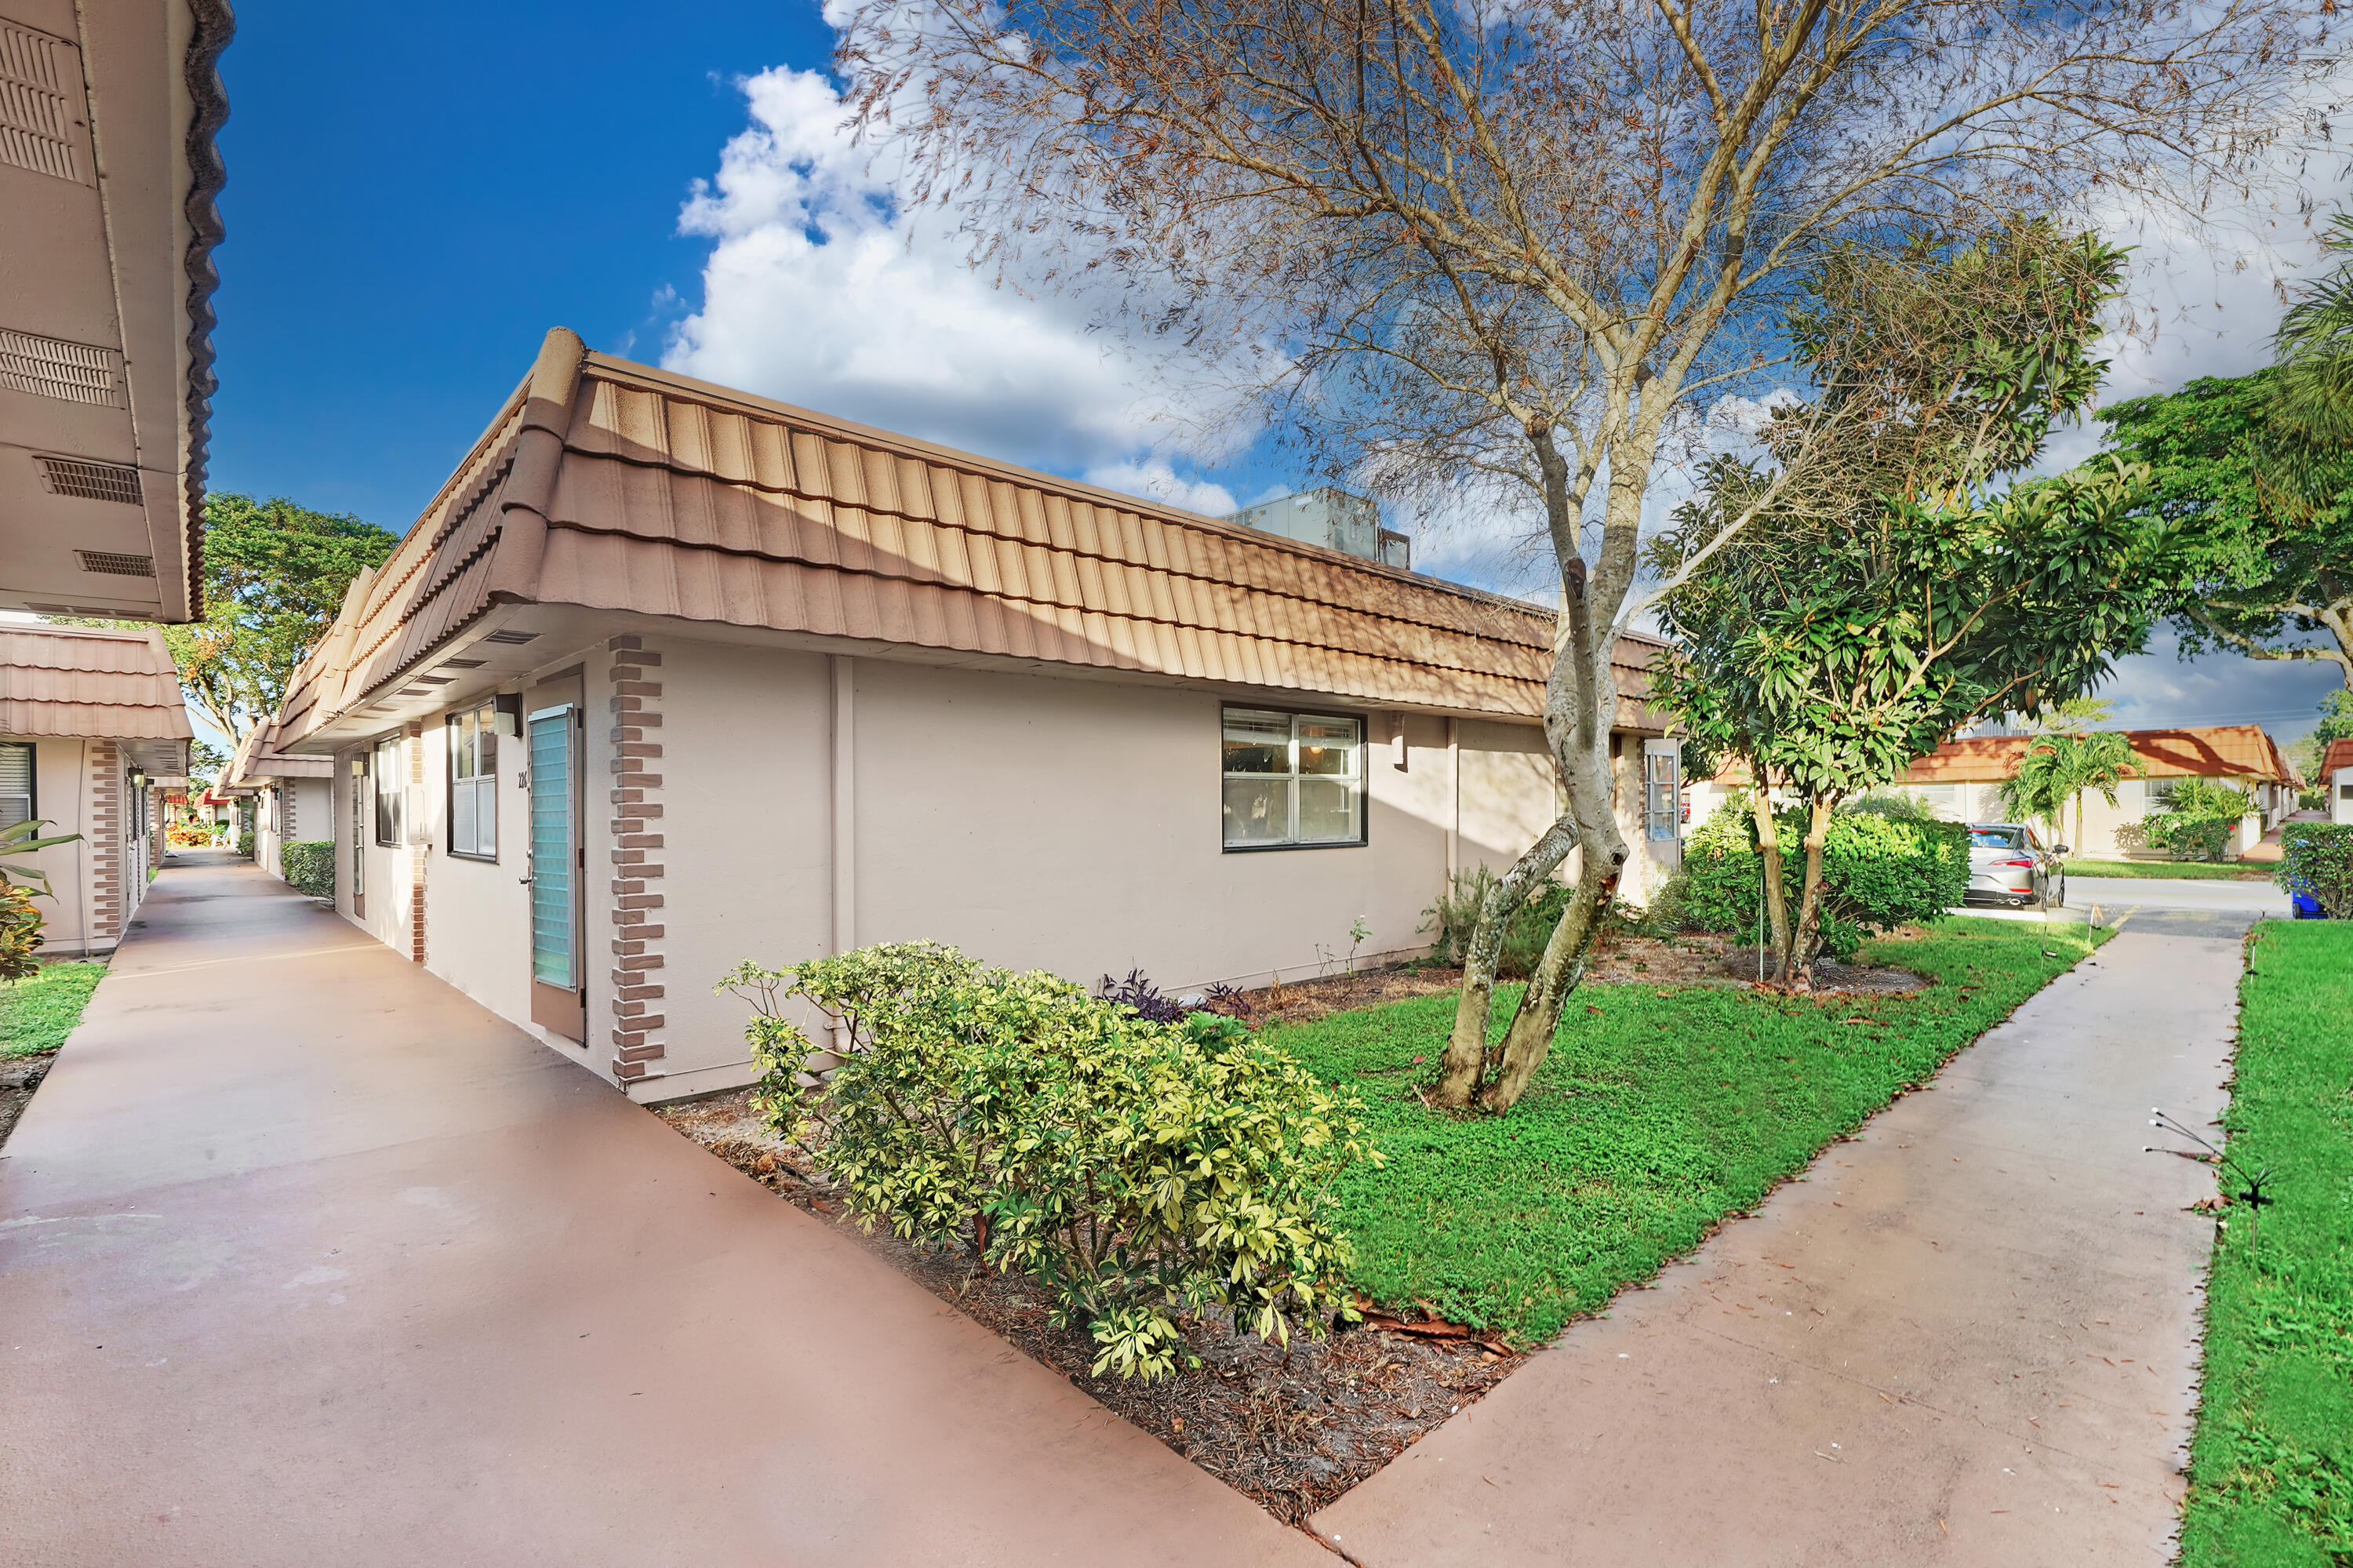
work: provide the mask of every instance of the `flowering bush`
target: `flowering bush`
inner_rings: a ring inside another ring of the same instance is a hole
[[[1331,1089],[1232,1020],[1204,1012],[1165,1024],[1049,974],[989,969],[945,946],[903,943],[871,948],[775,971],[745,963],[721,983],[754,1005],[746,1033],[761,1072],[759,1104],[773,1128],[792,1133],[845,1192],[862,1224],[886,1224],[902,1238],[934,1246],[960,1239],[966,1223],[985,1260],[1036,1277],[1051,1295],[1058,1321],[1085,1321],[1100,1349],[1094,1370],[1152,1380],[1173,1370],[1182,1356],[1178,1313],[1230,1308],[1238,1328],[1286,1340],[1295,1316],[1320,1332],[1323,1314],[1348,1311],[1344,1274],[1354,1255],[1332,1221],[1332,1182],[1353,1160],[1373,1160],[1354,1091]],[[784,1011],[796,1001],[839,1022],[853,1044],[841,1054],[820,1051]]]

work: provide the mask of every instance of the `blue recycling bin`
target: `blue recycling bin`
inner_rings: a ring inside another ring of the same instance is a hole
[[[2301,893],[2291,894],[2295,919],[2324,919],[2328,917],[2313,895]]]

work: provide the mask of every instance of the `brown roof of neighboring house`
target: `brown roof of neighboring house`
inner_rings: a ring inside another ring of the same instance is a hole
[[[2353,768],[2353,737],[2341,737],[2330,741],[2324,752],[2319,768],[2320,777],[2324,779],[2330,778],[2339,769]]]
[[[549,333],[537,365],[389,561],[355,584],[334,629],[296,678],[269,745],[291,746],[338,715],[381,701],[502,604],[567,605],[1020,661],[1311,692],[1383,705],[1533,719],[1540,714],[1555,620],[1549,610],[586,351],[575,334]],[[1621,727],[1663,731],[1666,718],[1641,705],[1654,640],[1628,638],[1616,670]]]
[[[159,631],[26,624],[0,626],[0,734],[21,736],[188,740],[193,735],[174,661]]]
[[[2257,725],[2126,731],[2142,777],[2237,777],[2300,784],[2300,780],[2271,736]],[[1989,736],[1949,740],[1926,756],[1915,759],[1896,782],[1914,785],[2000,781],[2013,776],[2031,736]]]

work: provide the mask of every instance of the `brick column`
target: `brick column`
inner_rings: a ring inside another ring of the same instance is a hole
[[[423,821],[406,822],[406,827],[411,842],[411,873],[410,914],[412,962],[421,966],[427,961],[427,905],[426,884],[429,853]],[[406,727],[411,784],[410,799],[421,813],[427,809],[425,784],[423,729],[421,722],[410,722]]]
[[[613,1075],[624,1083],[664,1075],[655,1065],[666,1055],[660,1034],[667,1022],[659,1009],[666,991],[654,973],[663,968],[660,880],[666,869],[653,859],[663,850],[660,759],[660,712],[661,683],[646,677],[662,664],[661,653],[646,650],[638,635],[620,635],[610,640],[612,773],[612,942],[615,1012]]]
[[[82,830],[90,848],[90,876],[86,924],[86,946],[121,938],[125,920],[122,853],[125,826],[126,791],[120,746],[111,739],[87,742],[86,764],[90,771],[90,819]]]

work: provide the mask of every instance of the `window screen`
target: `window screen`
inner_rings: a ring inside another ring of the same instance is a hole
[[[35,816],[35,746],[20,743],[0,743],[0,827],[13,826]]]
[[[1354,844],[1365,842],[1361,722],[1358,718],[1229,708],[1223,715],[1223,843],[1228,850]]]
[[[494,706],[486,705],[480,708],[450,716],[446,721],[449,759],[448,852],[454,855],[489,860],[496,858],[496,809],[497,736]]]
[[[406,770],[401,766],[401,740],[395,736],[375,745],[372,772],[375,789],[375,839],[379,845],[396,845],[403,842],[403,776]]]

